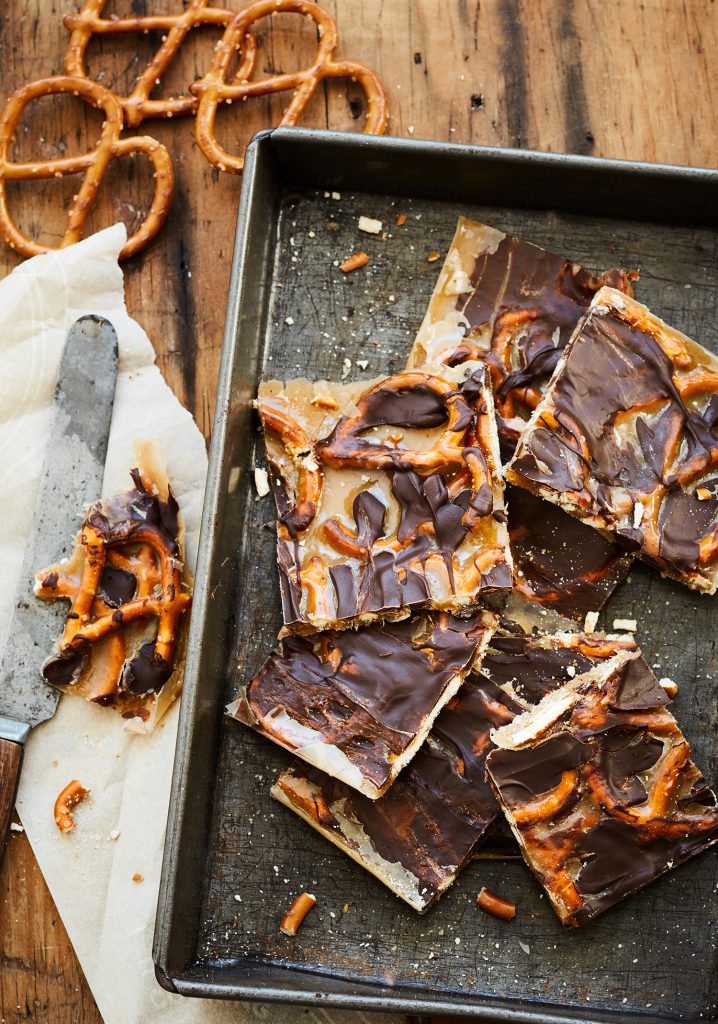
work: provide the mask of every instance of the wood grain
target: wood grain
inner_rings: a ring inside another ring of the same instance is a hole
[[[712,57],[718,49],[718,2],[699,0],[442,0],[323,0],[340,25],[339,56],[369,63],[380,75],[390,96],[390,134],[710,166],[718,164],[718,70]],[[147,122],[142,130],[168,144],[175,166],[178,187],[169,220],[152,248],[126,265],[128,308],[147,328],[167,380],[209,438],[240,180],[211,169],[193,144],[191,121]],[[0,1018],[6,1021],[29,1020],[39,1024],[93,1023],[100,1020],[24,836],[12,835],[0,880]],[[0,98],[32,78],[61,71],[66,34],[60,19],[73,0],[6,0],[0,18]],[[49,157],[84,149],[96,136],[98,119],[77,100],[44,101],[26,114],[19,133],[18,153]],[[132,229],[151,190],[147,168],[139,161],[124,161],[110,167],[92,223],[96,228],[122,217]],[[312,52],[316,41],[304,20],[284,14],[257,26],[260,74],[300,67]],[[20,224],[38,238],[57,239],[73,182],[12,187],[11,202]],[[94,41],[90,65],[103,82],[124,92],[152,50],[152,38]],[[305,123],[351,129],[362,118],[358,92],[344,83],[331,83],[313,99]],[[278,115],[282,98],[272,96],[223,111],[218,119],[221,140],[237,148]],[[168,92],[176,92],[206,68],[216,36],[210,30],[186,44],[164,82]],[[109,0],[108,14],[177,9],[181,0]],[[0,273],[7,273],[18,262],[11,252],[0,249]],[[227,0],[234,10],[245,6],[242,0]]]
[[[0,860],[3,853],[14,807],[20,771],[23,759],[23,749],[22,745],[0,738]]]

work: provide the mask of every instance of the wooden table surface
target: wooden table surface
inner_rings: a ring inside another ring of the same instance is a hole
[[[389,93],[390,135],[716,167],[718,157],[718,2],[711,0],[321,0],[340,25],[339,57],[365,62],[377,71]],[[172,154],[178,184],[169,220],[150,250],[126,264],[128,308],[152,338],[164,376],[209,439],[240,178],[212,170],[194,145],[190,119],[146,123],[141,130],[165,142]],[[0,1020],[58,1024],[95,1024],[101,1019],[24,835],[13,832],[0,877]],[[4,0],[0,17],[0,98],[28,81],[61,71],[67,34],[60,22],[73,0]],[[17,156],[51,157],[83,150],[96,136],[98,117],[77,99],[44,100],[27,111],[18,133]],[[63,224],[63,210],[76,181],[12,185],[9,199],[20,225],[41,241],[56,244]],[[259,73],[303,67],[316,45],[316,34],[307,20],[286,13],[258,24]],[[112,164],[91,222],[93,229],[121,219],[134,226],[152,187],[146,167],[126,159]],[[118,92],[125,92],[151,52],[153,39],[133,36],[92,42],[91,71]],[[281,96],[229,107],[218,118],[221,140],[238,149],[260,128],[277,120]],[[357,88],[337,83],[316,93],[305,124],[353,129],[361,124]],[[211,29],[186,42],[166,78],[167,92],[177,92],[206,68],[216,34]],[[106,12],[141,14],[180,10],[183,0],[110,0]],[[19,260],[0,243],[0,274],[8,273]],[[239,11],[243,0],[228,0],[226,6]]]

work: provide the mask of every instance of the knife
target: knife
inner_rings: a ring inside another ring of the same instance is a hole
[[[85,505],[100,498],[114,397],[118,355],[117,336],[110,322],[93,314],[75,321],[68,334],[61,360],[47,447],[18,589],[12,610],[6,641],[0,657],[0,860],[4,851],[16,795],[23,755],[23,746],[31,729],[54,715],[61,693],[44,682],[39,670],[64,626],[67,610],[63,602],[44,603],[33,594],[34,573],[48,565],[70,555],[79,525],[79,513]]]

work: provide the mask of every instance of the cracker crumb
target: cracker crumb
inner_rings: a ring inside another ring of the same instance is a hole
[[[636,619],[622,619],[618,618],[613,620],[612,627],[616,630],[631,632],[635,632],[637,629],[637,623]]]
[[[566,668],[567,675],[571,678],[575,677],[576,673],[576,667],[571,665]]]
[[[294,317],[288,316],[286,317],[285,318],[285,324],[292,326],[295,322],[293,318]]]
[[[258,467],[254,469],[254,477],[257,494],[259,498],[266,496],[270,490],[267,470]]]
[[[367,368],[368,364],[368,360],[363,359],[361,360],[356,360],[356,365],[363,369],[363,370]]]
[[[437,251],[430,251],[427,255],[427,262],[434,262],[439,259],[440,255]]]
[[[414,132],[415,132],[415,128],[413,125],[409,125],[408,127],[407,125],[407,130],[408,134],[413,136]]]
[[[591,611],[586,614],[584,624],[584,628],[586,632],[590,633],[595,631],[599,616],[599,612]]]
[[[340,193],[336,191],[332,191],[331,194],[331,198],[335,200],[339,200],[341,199],[341,195]]]
[[[408,218],[406,214],[402,213],[398,213],[396,217],[396,226],[402,226],[406,223]]]
[[[522,941],[518,940],[519,945],[522,950],[525,954],[530,954],[530,946]]]
[[[11,822],[10,827],[10,831],[19,833],[23,833],[25,830],[21,823]]]
[[[674,699],[678,692],[679,687],[675,681],[668,677],[659,678],[659,684],[670,698]]]
[[[359,230],[365,233],[377,235],[381,233],[383,226],[383,222],[379,220],[361,215],[358,220],[358,226]]]
[[[108,840],[112,841],[116,841],[119,837],[121,833],[119,829],[112,829],[108,836]]]
[[[338,409],[338,403],[330,396],[320,393],[318,393],[311,399],[310,404],[316,407],[334,410]]]
[[[352,363],[349,358],[344,358],[342,365],[341,379],[346,379],[351,371]]]
[[[349,904],[347,903],[343,906],[342,911],[344,913],[348,913],[349,909]]]

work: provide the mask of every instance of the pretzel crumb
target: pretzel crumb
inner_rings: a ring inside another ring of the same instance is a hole
[[[295,899],[280,921],[279,930],[284,934],[291,937],[295,936],[304,919],[309,911],[316,904],[316,899],[314,895],[308,893],[302,892]]]
[[[402,226],[408,221],[408,216],[404,213],[399,213],[396,217],[396,226]]]
[[[86,788],[77,780],[73,780],[64,787],[56,799],[54,807],[54,816],[57,826],[61,832],[66,832],[75,828],[77,824],[71,813],[72,808],[89,795],[90,790]]]
[[[664,677],[659,680],[659,684],[672,701],[676,697],[679,688],[677,683],[669,677]]]
[[[140,873],[137,872],[132,875],[132,881],[136,883],[140,883],[144,880],[144,876]]]
[[[506,921],[513,920],[516,914],[516,905],[511,901],[505,899],[493,893],[485,887],[482,887],[477,898],[477,905],[482,909],[491,915]]]
[[[345,274],[355,270],[359,269],[367,264],[369,260],[368,254],[362,251],[357,251],[351,256],[344,260],[344,262],[340,264],[340,268]]]
[[[427,255],[427,262],[434,262],[439,259],[440,254],[435,251],[430,251]]]
[[[380,220],[361,215],[358,220],[358,226],[359,230],[365,233],[377,235],[380,234],[383,228],[383,222]]]
[[[349,909],[349,904],[347,903],[343,906],[342,911],[344,913],[348,913]]]
[[[713,496],[710,490],[704,487],[700,487],[695,491],[696,495],[701,501],[710,500]]]

